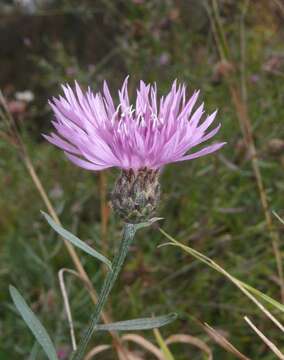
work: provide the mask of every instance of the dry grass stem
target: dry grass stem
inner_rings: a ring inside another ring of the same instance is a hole
[[[199,322],[199,323],[208,335],[220,346],[228,352],[232,353],[234,355],[238,358],[242,360],[250,360],[250,358],[249,358],[243,354],[233,345],[219,332],[210,326],[206,323],[202,324],[204,323]]]
[[[88,353],[84,358],[84,360],[90,360],[94,358],[95,356],[96,355],[103,352],[108,350],[112,348],[111,347],[110,345],[99,345],[95,347],[90,351]]]
[[[263,334],[252,322],[246,315],[244,318],[245,320],[249,325],[257,334],[263,341],[273,352],[279,359],[284,360],[284,356],[282,352]]]
[[[192,335],[182,334],[176,334],[172,335],[166,339],[166,344],[171,345],[169,344],[180,343],[191,345],[198,348],[206,354],[208,360],[213,360],[213,354],[211,350],[207,344],[199,338],[191,336]]]
[[[135,334],[127,334],[121,337],[122,341],[127,342],[133,342],[137,344],[143,348],[148,351],[153,355],[159,360],[165,360],[165,359],[161,350],[143,337],[139,335]]]
[[[68,295],[65,284],[64,279],[64,273],[66,272],[80,278],[79,274],[73,270],[69,269],[63,268],[58,273],[59,282],[62,295],[63,296],[64,306],[66,313],[68,321],[72,346],[74,352],[77,348],[76,339],[74,330],[74,326],[72,316]]]

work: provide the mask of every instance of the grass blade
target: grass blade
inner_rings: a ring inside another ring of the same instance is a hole
[[[58,360],[57,354],[53,344],[47,332],[41,323],[29,307],[24,299],[16,288],[10,285],[9,288],[10,294],[17,309],[25,322],[44,351],[47,356],[49,360]]]
[[[154,333],[156,340],[159,345],[162,352],[165,360],[175,360],[174,357],[168,347],[166,343],[158,329],[154,329]]]
[[[186,252],[220,273],[226,277],[234,284],[264,313],[280,330],[284,332],[284,327],[272,314],[272,313],[267,310],[252,294],[254,293],[258,295],[262,294],[261,298],[267,301],[270,299],[269,304],[273,305],[277,304],[276,300],[271,299],[267,295],[262,293],[258,290],[232,276],[224,269],[211,259],[208,257],[188,246],[184,245],[176,240],[162,229],[159,229],[161,233],[171,241],[164,245],[169,245],[176,246],[182,249]],[[280,303],[277,305],[277,309],[284,311]],[[250,289],[254,289],[253,291]]]
[[[245,288],[255,295],[259,296],[260,298],[282,312],[284,312],[284,305],[280,303],[276,300],[272,298],[266,294],[262,293],[262,292],[246,283],[239,281]]]
[[[168,324],[175,320],[177,318],[177,314],[175,313],[171,313],[167,315],[149,318],[143,318],[124,321],[116,322],[114,323],[97,325],[95,330],[106,331],[112,330],[119,331],[125,331],[144,330],[158,328]]]
[[[104,263],[106,265],[107,265],[111,271],[112,267],[111,261],[97,251],[92,248],[76,236],[59,225],[46,213],[42,211],[41,212],[50,226],[60,235],[65,239],[72,243],[75,246],[82,250],[88,254]]]
[[[210,326],[206,323],[204,323],[198,322],[208,335],[220,346],[228,352],[234,355],[239,359],[244,360],[251,360],[251,359],[244,355],[219,332]]]
[[[284,360],[284,354],[263,334],[252,322],[246,315],[244,318],[244,319],[257,334],[262,340],[272,351],[279,359]]]

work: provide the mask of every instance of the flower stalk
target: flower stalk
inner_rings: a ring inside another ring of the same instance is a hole
[[[158,99],[157,84],[147,84],[141,81],[137,90],[136,101],[132,104],[129,99],[127,76],[119,93],[119,103],[116,107],[105,81],[103,88],[103,92],[94,94],[90,88],[84,93],[77,82],[73,91],[69,85],[63,87],[64,97],[53,98],[50,104],[55,116],[53,123],[54,131],[44,137],[50,142],[63,150],[68,158],[78,166],[93,171],[101,171],[111,167],[119,168],[121,172],[111,195],[111,204],[115,212],[125,223],[123,237],[117,254],[114,258],[111,271],[106,276],[96,308],[89,325],[77,349],[72,356],[71,360],[81,360],[100,319],[101,313],[124,262],[130,245],[137,229],[150,224],[153,220],[148,220],[154,215],[160,201],[160,191],[159,176],[162,168],[167,164],[195,159],[213,153],[222,147],[225,143],[221,142],[208,145],[192,153],[192,149],[214,137],[220,129],[220,124],[213,129],[208,131],[216,116],[217,110],[202,120],[204,113],[204,103],[194,111],[199,92],[194,92],[191,97],[187,98],[185,85],[179,85],[176,80],[167,94]]]
[[[78,346],[78,348],[71,358],[71,360],[81,360],[83,357],[86,350],[88,344],[95,330],[100,318],[101,313],[110,293],[121,270],[129,250],[129,246],[130,246],[134,238],[136,231],[140,224],[133,224],[125,223],[123,232],[123,236],[118,251],[113,260],[112,267],[112,271],[109,271],[105,279],[99,298],[95,311],[90,321],[89,325]]]

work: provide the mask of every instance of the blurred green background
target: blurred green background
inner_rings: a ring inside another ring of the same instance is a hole
[[[88,0],[73,1],[61,0],[2,0],[0,4],[0,86],[10,111],[23,138],[35,168],[64,226],[111,258],[120,238],[122,224],[106,208],[102,194],[104,181],[110,193],[118,170],[107,171],[103,177],[76,167],[66,160],[63,153],[45,141],[40,134],[49,131],[52,115],[47,100],[61,92],[60,84],[78,80],[83,87],[88,85],[98,91],[106,78],[114,96],[126,75],[130,74],[130,92],[133,97],[138,80],[156,81],[160,94],[166,92],[174,78],[186,83],[190,92],[199,88],[208,113],[219,108],[218,119],[223,125],[217,137],[228,144],[216,154],[192,161],[168,166],[162,176],[163,195],[159,215],[165,218],[163,227],[178,240],[208,255],[232,274],[280,301],[279,279],[269,232],[266,225],[251,160],[240,125],[240,112],[232,98],[232,89],[238,89],[240,103],[247,108],[258,155],[258,162],[271,211],[283,216],[284,116],[284,4],[282,0],[235,1],[161,0]],[[160,331],[164,337],[179,333],[195,336],[205,341],[213,351],[215,359],[235,359],[233,355],[218,347],[195,322],[192,317],[205,321],[222,332],[237,348],[251,358],[268,360],[276,358],[245,323],[243,317],[248,314],[266,335],[283,349],[283,334],[270,322],[226,279],[173,247],[157,247],[167,240],[155,228],[139,232],[123,272],[112,294],[108,309],[116,321],[177,311],[181,318]],[[8,283],[17,286],[49,331],[63,360],[70,349],[69,331],[57,277],[60,268],[73,266],[62,241],[47,225],[40,213],[45,207],[10,137],[6,136],[5,124],[1,121],[0,129],[0,359],[27,359],[34,342],[33,337],[15,311],[8,293]],[[77,279],[66,276],[66,282],[77,334],[83,330],[94,308],[86,290]],[[97,290],[101,287],[104,273],[97,262],[80,252],[80,258]],[[175,345],[171,347],[176,360],[205,359],[201,352],[191,345]],[[283,250],[283,227],[272,214],[273,225],[280,237],[280,246]],[[92,345],[111,342],[108,334],[98,335]],[[115,353],[110,352],[97,355],[97,359],[115,359]],[[153,332],[139,333],[155,343]],[[141,358],[152,359],[151,355],[139,349]],[[108,225],[102,228],[102,212]],[[44,354],[39,354],[37,359],[44,359]]]

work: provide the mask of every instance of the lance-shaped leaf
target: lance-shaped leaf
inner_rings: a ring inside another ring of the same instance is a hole
[[[46,220],[53,229],[60,235],[65,239],[70,242],[75,246],[82,250],[88,254],[99,260],[109,267],[110,271],[112,267],[111,261],[97,251],[92,248],[76,236],[59,225],[47,214],[45,212],[41,211]]]
[[[112,323],[106,324],[100,324],[96,326],[96,331],[126,331],[145,330],[157,328],[161,327],[170,323],[177,318],[177,313],[171,313],[166,315],[162,316],[147,318],[142,318]]]
[[[10,285],[9,288],[10,294],[15,305],[21,316],[46,354],[49,360],[58,360],[57,354],[53,344],[47,332],[41,323],[29,307],[24,299],[21,295],[16,288]]]

